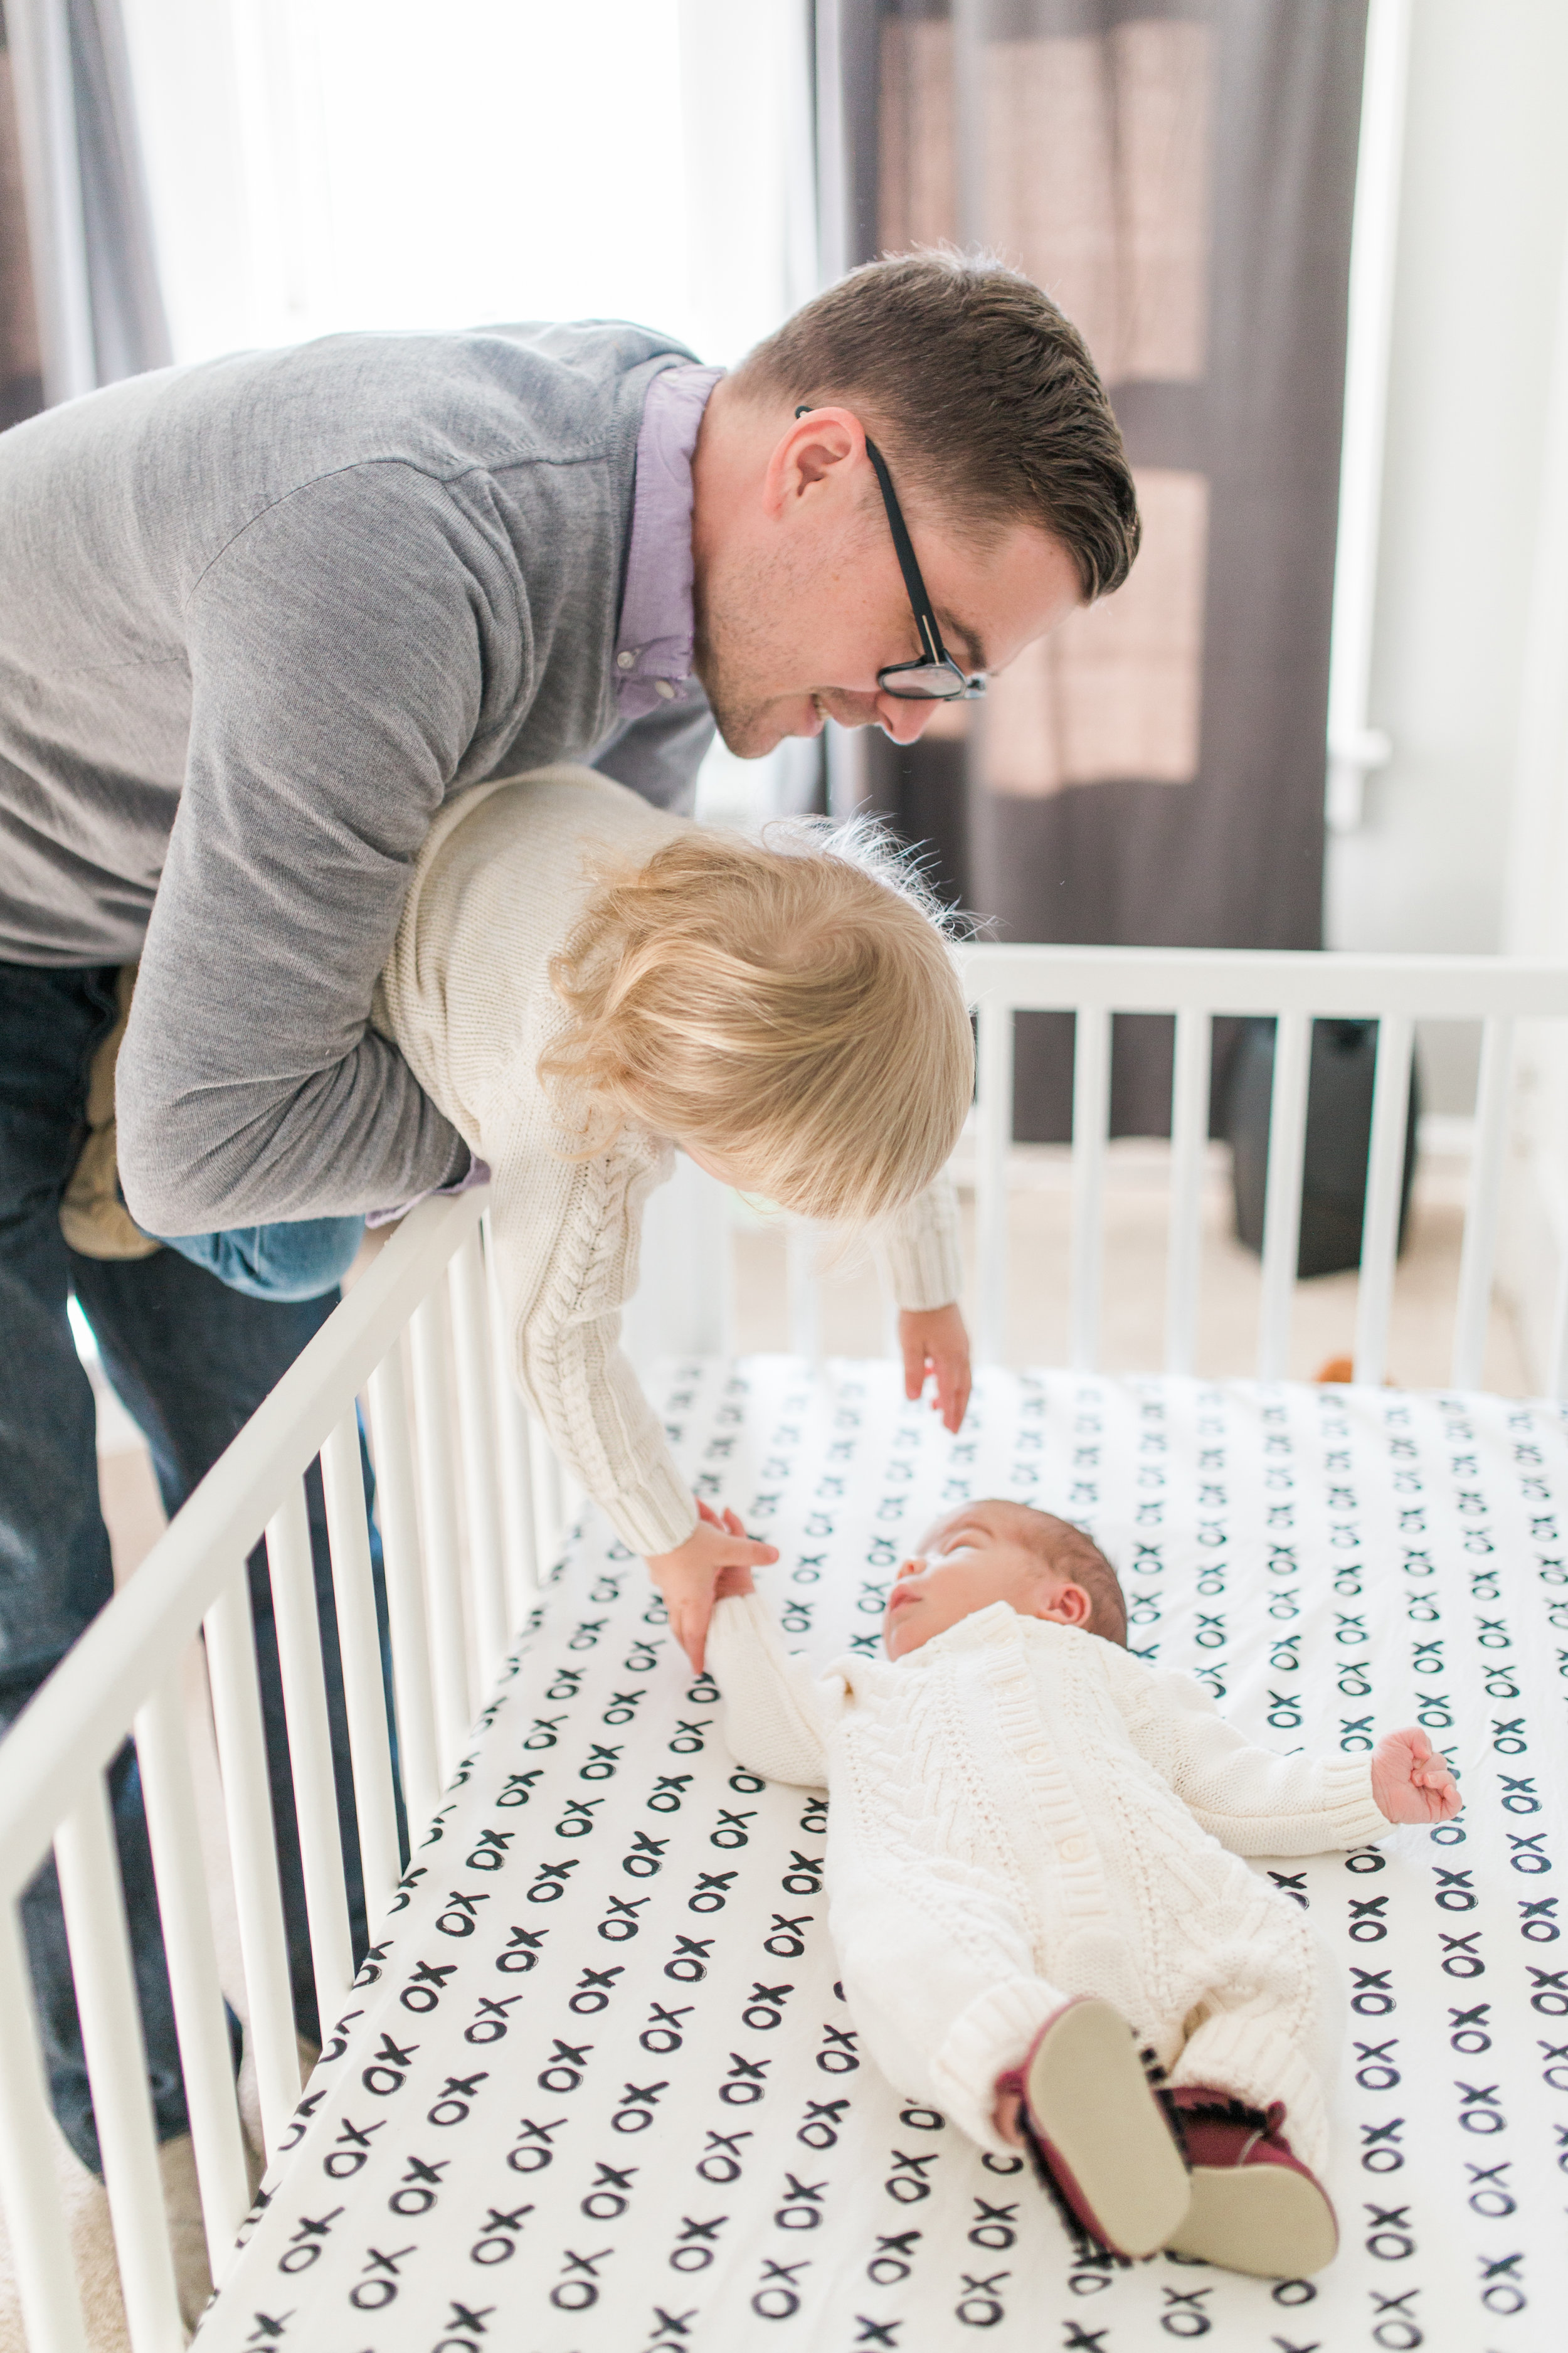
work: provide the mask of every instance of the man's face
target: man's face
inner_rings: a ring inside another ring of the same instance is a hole
[[[878,687],[878,671],[921,654],[910,605],[858,420],[848,410],[826,407],[781,426],[778,415],[723,402],[718,387],[695,461],[696,665],[727,746],[742,757],[760,757],[787,736],[816,736],[827,716],[850,728],[876,723],[898,744],[918,738],[937,705],[889,696]],[[1082,601],[1076,566],[1065,549],[1041,529],[1015,524],[981,551],[969,546],[894,480],[947,651],[964,670],[1000,670]]]
[[[1020,1614],[1080,1625],[1086,1623],[1090,1605],[1082,1588],[1057,1572],[1025,1540],[1026,1507],[995,1501],[963,1506],[928,1530],[918,1551],[903,1562],[889,1598],[884,1622],[884,1645],[890,1659],[898,1660],[972,1614],[996,1602],[1005,1602]]]

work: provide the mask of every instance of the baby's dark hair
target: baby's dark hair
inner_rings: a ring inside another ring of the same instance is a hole
[[[1058,1516],[1026,1505],[1027,1524],[1026,1541],[1056,1575],[1081,1587],[1089,1596],[1092,1608],[1087,1630],[1125,1648],[1127,1638],[1127,1615],[1124,1596],[1113,1567],[1082,1527]]]

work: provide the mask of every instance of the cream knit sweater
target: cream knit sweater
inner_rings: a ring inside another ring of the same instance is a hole
[[[436,820],[413,874],[392,955],[377,985],[372,1019],[399,1047],[423,1088],[492,1172],[492,1231],[514,1375],[563,1461],[634,1551],[658,1555],[682,1543],[698,1522],[693,1500],[618,1342],[620,1307],[636,1288],[642,1203],[674,1166],[671,1144],[641,1130],[626,1130],[609,1151],[583,1164],[568,1158],[536,1065],[567,1018],[548,980],[549,961],[564,944],[589,892],[591,858],[641,863],[685,824],[589,769],[563,766],[484,786],[460,797]],[[902,1308],[936,1307],[956,1297],[960,1281],[954,1200],[944,1177],[889,1224],[884,1253],[895,1298]]]
[[[1176,2083],[1215,2085],[1260,2109],[1283,2099],[1293,2148],[1316,2169],[1327,2149],[1318,2059],[1317,1951],[1301,1910],[1237,1858],[1354,1847],[1386,1833],[1365,1758],[1288,1757],[1248,1745],[1189,1676],[1153,1671],[1106,1640],[992,1604],[899,1661],[844,1658],[819,1676],[804,1657],[787,1655],[765,1604],[754,1596],[720,1601],[708,1635],[707,1663],[723,1695],[725,1738],[737,1761],[763,1777],[830,1789],[826,1886],[845,1994],[869,2052],[899,2091],[945,2111],[984,2147],[1003,2150],[990,2117],[996,2076],[1021,2063],[1037,2029],[1069,1995],[1097,1993],[1116,2005]]]

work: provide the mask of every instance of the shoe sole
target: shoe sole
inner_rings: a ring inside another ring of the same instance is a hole
[[[1185,2219],[1164,2242],[1173,2253],[1201,2259],[1230,2270],[1268,2278],[1305,2278],[1327,2266],[1337,2252],[1338,2232],[1331,2207],[1319,2186],[1289,2168],[1267,2164],[1235,2168],[1194,2167],[1190,2179],[1190,2201]]]
[[[1029,2118],[1047,2159],[1070,2176],[1070,2188],[1098,2236],[1112,2253],[1139,2259],[1170,2243],[1189,2205],[1189,2176],[1162,2109],[1150,2086],[1126,2021],[1108,2003],[1088,1999],[1072,2004],[1047,2030],[1026,2070],[1024,2087]]]

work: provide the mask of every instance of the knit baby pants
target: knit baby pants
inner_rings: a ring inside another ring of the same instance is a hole
[[[1071,1996],[1098,1995],[1116,2007],[1174,2084],[1206,2085],[1259,2110],[1283,2100],[1292,2150],[1317,2172],[1327,2159],[1327,2126],[1321,2084],[1321,1955],[1302,1910],[1216,1845],[1194,1865],[1151,1861],[1152,1900],[1162,1915],[1161,1935],[1139,1934],[1135,1914],[1058,1936],[1005,1874],[938,1855],[874,1860],[861,1846],[851,1869],[830,1873],[831,1922],[847,2000],[867,2049],[898,2091],[940,2108],[984,2147],[1005,2151],[992,2117],[997,2076],[1021,2064],[1038,2029]]]

